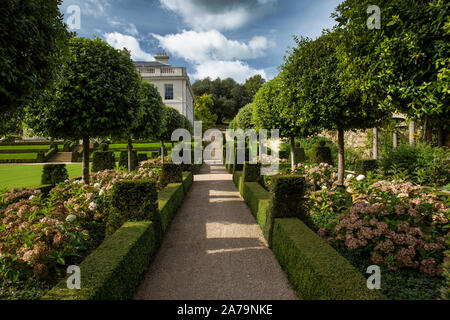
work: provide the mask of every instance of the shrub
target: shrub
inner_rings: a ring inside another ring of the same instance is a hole
[[[94,152],[93,157],[92,172],[96,172],[106,170],[110,170],[115,168],[115,159],[114,154],[113,152],[105,151],[98,151]]]
[[[111,213],[108,218],[107,231],[107,235],[111,235],[117,227],[120,227],[125,221],[154,221],[160,224],[157,203],[157,195],[156,182],[148,180],[122,180],[115,183],[112,189],[111,198],[111,203],[115,212]]]
[[[165,163],[162,167],[161,184],[165,186],[166,185],[170,183],[181,183],[183,180],[182,166],[177,164],[169,163]]]
[[[158,193],[158,206],[160,214],[162,231],[166,232],[177,210],[181,205],[183,201],[185,192],[182,183],[170,183],[163,189]]]
[[[321,141],[319,145],[311,149],[309,153],[310,162],[319,164],[322,163],[326,163],[332,165],[333,165],[331,150],[329,147],[325,146],[325,142]]]
[[[261,180],[261,165],[260,163],[254,164],[250,164],[249,162],[245,162],[243,168],[243,172],[244,182],[257,182]]]
[[[332,300],[345,299],[352,300],[383,299],[383,296],[377,292],[369,290],[366,285],[366,279],[355,268],[305,225],[300,220],[291,218],[292,219],[275,219],[273,234],[273,241],[272,248],[281,265],[286,272],[290,281],[298,294],[300,299],[311,300]]]
[[[121,151],[120,153],[119,166],[121,167],[128,168],[128,151]],[[132,171],[135,170],[138,165],[137,151],[136,150],[132,150],[131,153],[131,169]]]
[[[418,144],[417,146],[401,145],[398,148],[390,150],[383,156],[380,162],[380,166],[386,175],[394,175],[399,171],[405,172],[402,176],[422,185],[439,186],[447,185],[450,181],[450,154],[450,150],[446,148],[433,148],[426,144]]]
[[[138,161],[139,163],[143,161],[147,161],[148,159],[147,153],[139,153],[138,156]]]
[[[49,184],[54,185],[63,182],[69,178],[67,170],[65,164],[48,164],[44,165],[43,170],[41,181],[42,184],[45,185]]]
[[[82,157],[81,156],[79,152],[75,151],[73,153],[72,151],[71,162],[80,162]]]
[[[285,176],[280,175],[272,178],[271,196],[272,204],[272,217],[276,218],[299,217],[303,211],[305,188],[305,177],[295,175]]]
[[[289,151],[281,150],[279,150],[279,158],[282,159],[289,159],[290,156]]]
[[[71,290],[67,289],[66,280],[63,280],[42,299],[46,300],[120,300],[131,299],[134,293],[136,288],[142,280],[144,274],[147,270],[152,257],[158,248],[156,237],[155,227],[153,222],[126,222],[119,230],[106,240],[90,255],[80,264],[82,285],[81,290]]]
[[[44,151],[40,151],[37,153],[37,157],[36,162],[41,163],[45,162],[45,153]]]
[[[444,280],[443,285],[441,289],[441,298],[445,300],[450,300],[450,232],[447,236],[446,240],[447,250],[445,251],[444,266],[443,264],[444,270],[443,275],[445,279]]]
[[[357,161],[355,170],[358,175],[363,174],[361,175],[366,175],[368,171],[373,171],[377,170],[378,166],[378,161],[374,159],[362,159]]]
[[[295,155],[296,159],[297,164],[298,163],[302,162],[302,163],[306,161],[306,156],[304,148],[296,147],[294,150]],[[289,153],[289,158],[290,160],[291,156]]]
[[[336,219],[351,205],[351,196],[344,190],[329,191],[327,188],[323,190],[316,191],[308,194],[308,201],[307,206],[308,214],[306,215],[306,219],[301,219],[312,229],[317,231],[318,229],[323,228],[331,227]]]
[[[103,143],[100,143],[99,147],[100,151],[105,152],[109,150],[109,143],[101,142]]]

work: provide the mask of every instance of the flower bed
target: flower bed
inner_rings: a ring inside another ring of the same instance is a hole
[[[63,275],[66,265],[77,264],[103,241],[106,223],[111,206],[110,199],[111,190],[116,182],[125,179],[137,180],[144,179],[158,181],[160,169],[156,168],[141,168],[137,171],[132,173],[115,170],[104,171],[92,175],[92,185],[85,185],[79,180],[69,180],[52,189],[48,196],[44,197],[39,190],[25,189],[14,189],[2,195],[0,205],[0,277],[2,281],[0,292],[0,298],[8,298],[15,296],[10,294],[27,283],[36,282],[43,290],[37,290],[28,298],[38,298],[48,286],[55,283]],[[159,190],[163,187],[158,185]]]

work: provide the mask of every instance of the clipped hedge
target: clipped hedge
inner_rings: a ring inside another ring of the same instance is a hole
[[[378,161],[374,159],[361,159],[356,162],[356,172],[358,175],[361,174],[365,175],[370,171],[374,171],[378,169]]]
[[[311,163],[315,163],[319,164],[322,163],[326,163],[332,165],[333,165],[333,162],[331,150],[329,147],[324,146],[323,141],[321,141],[321,145],[318,146],[311,149],[309,153],[310,161]]]
[[[153,221],[159,224],[160,220],[157,202],[158,194],[156,188],[156,182],[147,180],[122,180],[115,183],[112,189],[111,198],[111,203],[114,209],[108,216],[106,231],[107,235],[112,235],[125,221]]]
[[[249,162],[245,162],[243,168],[243,174],[244,182],[257,182],[261,180],[261,165],[260,163],[254,164],[250,164]]]
[[[281,265],[286,272],[300,299],[311,300],[365,300],[384,299],[383,295],[378,292],[367,289],[366,280],[350,263],[297,218],[289,218],[285,219],[275,219],[273,233],[272,249]]]
[[[187,194],[191,187],[193,183],[194,179],[194,173],[192,172],[183,172],[183,180],[182,184],[183,184],[184,193]]]
[[[148,159],[147,153],[139,153],[138,156],[138,161],[139,163],[143,161],[147,161]]]
[[[93,153],[93,157],[92,172],[96,172],[106,170],[110,170],[115,168],[115,160],[114,153],[110,151],[97,151]]]
[[[271,197],[273,218],[299,217],[305,208],[303,208],[305,189],[305,178],[297,175],[288,175],[286,176],[273,176],[272,178]]]
[[[82,156],[80,152],[74,151],[73,153],[72,151],[71,158],[71,162],[81,162],[82,160]]]
[[[127,300],[133,297],[136,287],[140,284],[153,256],[158,248],[157,245],[156,234],[153,222],[145,221],[139,222],[127,222],[120,229],[107,239],[80,264],[81,276],[81,290],[71,290],[67,289],[66,279],[63,280],[46,295],[42,300]]]
[[[128,167],[128,151],[122,151],[120,152],[119,163],[119,167],[129,168]],[[135,170],[138,165],[137,150],[131,150],[131,170]]]
[[[304,148],[296,147],[295,146],[294,150],[296,161],[296,163],[302,163],[306,161],[306,157],[305,150]],[[291,160],[291,156],[289,153],[289,160]]]
[[[261,229],[266,240],[269,241],[271,228],[270,223],[270,193],[265,190],[259,183],[255,182],[244,182],[242,188],[242,195]]]
[[[174,217],[176,212],[181,205],[183,201],[185,193],[185,190],[182,183],[171,183],[158,193],[158,207],[160,215],[162,231],[165,233]]]
[[[178,164],[170,163],[164,163],[162,167],[161,180],[161,184],[164,185],[171,183],[181,183],[183,180],[183,175],[182,166]]]
[[[52,185],[54,186],[59,183],[63,182],[69,178],[69,176],[65,164],[47,164],[45,165],[44,165],[42,174],[41,179],[41,184],[44,185]]]

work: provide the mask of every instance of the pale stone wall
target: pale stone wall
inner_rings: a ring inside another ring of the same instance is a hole
[[[367,147],[371,145],[371,142],[369,140],[369,133],[372,129],[367,130],[363,130],[355,132],[351,131],[345,132],[344,137],[345,144],[345,148],[352,149],[359,152],[363,154],[367,157],[370,157],[373,151]],[[330,139],[336,146],[338,141],[338,136],[337,131],[324,131],[318,135],[328,139]]]

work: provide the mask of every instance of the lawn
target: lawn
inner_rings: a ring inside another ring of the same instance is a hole
[[[9,189],[17,187],[31,187],[35,186],[40,185],[43,165],[0,165],[0,189]],[[70,164],[66,166],[70,178],[74,177],[81,176],[81,164]]]
[[[0,160],[5,159],[36,159],[37,157],[37,153],[0,153]]]
[[[50,149],[50,145],[17,145],[11,146],[5,145],[1,145],[0,148],[0,150],[48,150]],[[63,148],[63,145],[58,145],[58,148]]]
[[[133,147],[136,148],[161,148],[161,143],[133,143]],[[110,144],[109,147],[111,149],[122,149],[126,150],[127,148],[127,144]],[[171,148],[172,144],[170,143],[165,143],[165,145],[167,148]]]

